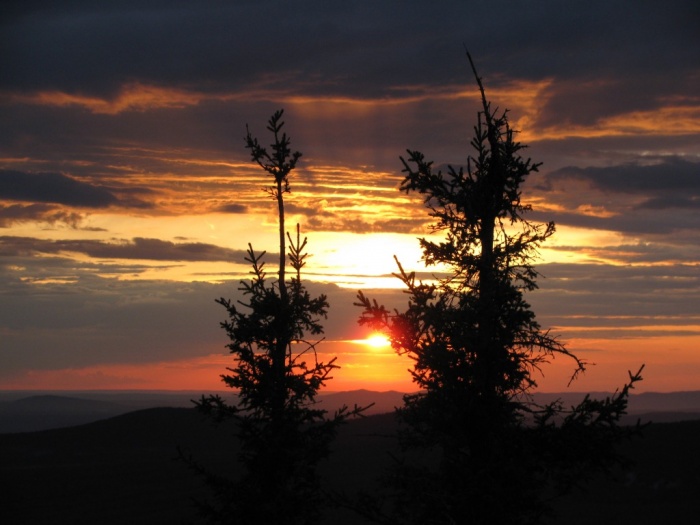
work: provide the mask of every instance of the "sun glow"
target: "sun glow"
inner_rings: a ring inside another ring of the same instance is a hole
[[[378,349],[390,346],[390,342],[388,338],[384,334],[378,333],[374,333],[365,339],[364,342],[367,346]]]

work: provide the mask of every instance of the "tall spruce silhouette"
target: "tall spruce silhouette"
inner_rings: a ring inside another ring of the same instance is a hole
[[[327,456],[339,423],[363,410],[344,407],[331,415],[316,405],[316,396],[336,366],[334,357],[327,362],[319,361],[316,346],[323,331],[321,319],[326,317],[329,306],[325,294],[313,298],[302,282],[301,271],[306,263],[306,237],[302,240],[298,224],[294,238],[285,231],[284,195],[290,192],[289,178],[302,153],[290,150],[290,139],[283,130],[283,111],[279,110],[269,120],[267,128],[274,137],[269,151],[247,130],[245,145],[253,159],[274,181],[265,191],[276,201],[279,219],[279,260],[276,279],[270,279],[265,271],[264,252],[257,254],[249,243],[246,260],[252,266],[251,279],[240,283],[241,299],[235,301],[223,298],[216,300],[228,311],[228,320],[221,323],[231,341],[228,345],[236,363],[221,377],[225,384],[238,392],[237,403],[229,405],[220,395],[202,397],[197,403],[199,409],[220,419],[234,418],[242,448],[238,458],[244,470],[241,476],[221,476],[196,465],[214,490],[215,500],[200,504],[204,513],[213,523],[260,524],[319,524],[325,498],[319,484],[316,465]],[[287,277],[287,255],[291,269],[291,278]]]
[[[357,305],[364,308],[359,322],[386,331],[395,350],[413,360],[412,378],[420,392],[405,397],[405,405],[397,411],[401,422],[399,441],[403,451],[384,481],[384,500],[368,495],[358,509],[375,522],[409,524],[537,524],[550,509],[550,501],[596,472],[609,470],[621,459],[616,452],[617,443],[639,429],[620,426],[620,417],[625,413],[629,391],[640,378],[641,369],[615,394],[603,400],[584,399],[580,405],[566,409],[560,402],[537,406],[530,395],[537,384],[535,374],[544,363],[557,355],[573,359],[575,378],[586,366],[559,341],[541,328],[523,294],[537,289],[533,260],[541,243],[555,233],[554,223],[536,224],[525,219],[530,207],[521,202],[521,183],[540,166],[521,156],[523,148],[509,124],[507,112],[492,108],[471,57],[467,54],[482,99],[466,168],[448,168],[447,173],[437,170],[420,152],[408,150],[407,158],[401,158],[405,175],[400,190],[421,195],[434,222],[434,231],[447,234],[442,242],[420,239],[425,264],[447,267],[447,276],[424,282],[404,270],[397,258],[398,273],[409,299],[406,311],[391,311],[359,292]]]

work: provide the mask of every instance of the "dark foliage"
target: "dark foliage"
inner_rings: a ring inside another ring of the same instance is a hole
[[[252,278],[239,284],[243,299],[234,301],[222,298],[216,301],[227,309],[229,319],[221,323],[231,341],[228,346],[236,362],[221,379],[238,393],[238,404],[228,404],[219,396],[203,397],[197,404],[199,409],[219,419],[232,418],[236,421],[241,448],[239,460],[244,472],[239,476],[213,473],[192,462],[194,468],[204,475],[214,491],[215,500],[202,504],[203,513],[214,523],[259,524],[313,524],[319,522],[324,501],[317,474],[317,464],[327,456],[338,425],[350,416],[362,411],[356,407],[351,411],[345,407],[331,415],[315,405],[318,392],[337,366],[334,358],[327,362],[319,361],[316,348],[323,330],[321,319],[325,317],[329,305],[325,296],[312,297],[301,281],[301,271],[305,264],[306,237],[302,241],[298,225],[295,239],[284,231],[284,194],[290,192],[289,175],[294,169],[302,153],[291,151],[289,138],[283,131],[282,111],[278,111],[268,121],[268,130],[275,136],[269,153],[248,131],[245,141],[253,160],[275,180],[267,190],[278,205],[280,241],[278,279],[270,280],[265,272],[264,253],[257,254],[249,243],[247,261],[252,267]],[[287,240],[288,256],[293,273],[291,279],[286,277]]]
[[[405,406],[400,409],[402,454],[388,475],[386,499],[366,498],[358,507],[363,514],[377,522],[416,524],[512,524],[539,523],[549,508],[551,499],[564,493],[593,473],[609,469],[620,460],[615,449],[619,441],[637,430],[619,426],[620,417],[625,413],[629,390],[640,377],[641,369],[616,395],[601,401],[586,398],[580,405],[568,409],[557,403],[537,407],[530,398],[541,365],[557,355],[573,359],[573,379],[586,365],[539,325],[523,293],[535,290],[538,275],[532,263],[540,244],[555,232],[554,223],[534,224],[525,219],[530,207],[521,203],[521,184],[539,165],[521,156],[523,150],[508,122],[508,112],[492,109],[470,57],[484,107],[478,115],[466,168],[436,171],[420,152],[409,150],[407,159],[402,158],[405,176],[400,190],[421,195],[434,221],[434,230],[447,233],[442,243],[420,238],[425,263],[447,269],[448,277],[422,283],[398,263],[397,277],[404,283],[409,302],[406,311],[389,311],[360,292],[357,304],[364,309],[359,322],[386,331],[395,350],[413,359],[412,377],[420,392],[405,397]]]

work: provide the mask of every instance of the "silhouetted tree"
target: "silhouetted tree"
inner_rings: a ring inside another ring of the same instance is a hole
[[[282,110],[270,117],[267,128],[275,136],[269,152],[247,131],[245,144],[253,159],[275,182],[266,190],[276,202],[279,216],[279,262],[277,279],[270,280],[265,271],[264,252],[257,254],[249,243],[246,261],[252,265],[251,280],[241,282],[242,299],[238,301],[221,298],[216,301],[227,309],[229,319],[221,324],[231,340],[228,346],[236,362],[222,378],[226,385],[238,392],[238,404],[228,404],[219,396],[203,397],[197,404],[200,409],[221,419],[232,418],[236,421],[241,447],[239,458],[245,472],[237,479],[216,475],[196,465],[215,490],[216,501],[203,506],[207,516],[215,523],[257,524],[313,524],[319,522],[323,499],[316,470],[319,461],[326,457],[338,424],[362,410],[343,408],[330,416],[315,404],[318,392],[337,365],[334,358],[327,362],[318,361],[315,342],[306,336],[318,338],[323,331],[321,319],[326,317],[328,303],[325,295],[312,297],[301,281],[301,271],[306,263],[306,237],[302,241],[298,224],[295,239],[285,232],[284,194],[290,192],[289,177],[302,153],[290,151],[290,138],[283,131]],[[287,249],[293,277],[287,279]]]
[[[533,374],[549,359],[559,354],[574,359],[576,377],[586,366],[538,324],[523,292],[535,290],[537,274],[532,262],[540,244],[555,232],[554,223],[534,224],[524,217],[531,207],[521,203],[521,184],[540,165],[520,156],[524,146],[517,142],[506,113],[491,107],[473,63],[468,55],[481,95],[481,107],[471,143],[474,153],[468,157],[466,169],[449,167],[446,173],[436,171],[420,152],[409,150],[407,159],[401,158],[406,176],[400,190],[420,194],[435,221],[434,230],[447,232],[442,243],[420,238],[425,264],[447,268],[447,275],[425,283],[403,269],[397,258],[398,272],[409,298],[406,311],[390,311],[359,292],[357,304],[364,309],[359,323],[385,330],[395,350],[413,359],[412,377],[420,392],[405,397],[405,405],[398,411],[401,423],[399,438],[404,454],[388,475],[389,505],[370,498],[363,503],[360,510],[375,521],[390,523],[435,524],[507,524],[537,523],[548,508],[548,502],[594,472],[611,468],[619,458],[614,445],[635,430],[618,425],[626,408],[629,389],[640,379],[641,368],[617,394],[599,402],[588,397],[579,405],[566,410],[559,402],[538,407],[529,395],[537,384]]]

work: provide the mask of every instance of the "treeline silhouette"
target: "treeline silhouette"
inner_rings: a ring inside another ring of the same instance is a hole
[[[336,361],[319,362],[316,350],[329,304],[325,296],[312,297],[302,282],[307,240],[302,238],[298,224],[294,238],[285,231],[285,194],[291,191],[290,177],[301,157],[284,131],[281,109],[270,118],[267,128],[274,138],[268,150],[248,131],[244,142],[252,158],[274,181],[266,190],[278,206],[280,255],[276,279],[268,277],[262,255],[249,244],[247,262],[252,266],[251,279],[240,283],[241,300],[218,299],[229,315],[223,323],[234,363],[222,377],[225,384],[238,392],[238,403],[229,404],[220,396],[201,397],[196,406],[217,420],[234,419],[239,444],[239,474],[209,470],[191,456],[182,455],[212,488],[212,497],[198,501],[203,516],[212,523],[259,524],[320,524],[325,506],[337,505],[355,513],[356,520],[384,524],[542,524],[557,499],[598,473],[609,472],[623,461],[617,446],[624,440],[639,433],[640,427],[619,424],[627,406],[630,389],[641,379],[641,368],[613,395],[600,400],[589,397],[569,409],[557,401],[541,405],[532,396],[540,366],[557,356],[573,361],[572,381],[587,365],[539,325],[523,294],[536,289],[538,274],[532,263],[540,245],[556,232],[554,223],[538,224],[526,219],[531,206],[521,203],[521,184],[541,165],[521,156],[525,146],[519,143],[505,111],[492,108],[471,57],[467,53],[481,101],[466,166],[439,171],[420,152],[409,150],[401,160],[405,176],[399,190],[421,196],[434,223],[432,231],[445,233],[442,242],[420,239],[424,263],[447,269],[447,277],[421,282],[397,260],[397,273],[408,299],[405,311],[391,311],[359,291],[357,305],[362,309],[359,322],[385,332],[395,350],[413,361],[412,377],[418,392],[407,396],[398,411],[397,446],[377,488],[353,493],[323,490],[318,477],[319,463],[328,456],[339,425],[363,413],[363,407],[343,408],[331,414],[315,405],[319,390],[329,379]]]

